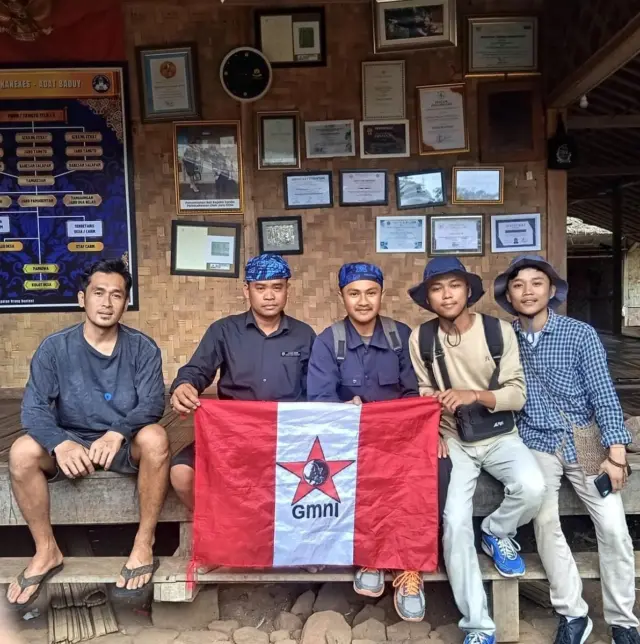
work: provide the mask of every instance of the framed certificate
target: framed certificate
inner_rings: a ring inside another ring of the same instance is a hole
[[[538,73],[538,18],[534,16],[512,17],[501,17],[468,17],[467,22],[466,55],[466,75],[473,75]]]
[[[243,213],[242,149],[239,121],[199,121],[199,122],[174,123],[174,168],[178,213]]]
[[[332,121],[319,121],[305,122],[306,158],[314,158],[348,157],[356,155],[355,146],[355,127],[354,120],[336,120]]]
[[[297,112],[275,112],[271,113],[258,113],[258,169],[262,170],[275,169],[294,169],[300,167],[299,122],[299,116]]]
[[[257,223],[258,223],[259,245],[260,253],[276,253],[282,255],[290,255],[303,254],[302,218],[299,216],[291,216],[289,217],[280,217],[258,218]]]
[[[200,117],[200,103],[198,77],[197,48],[195,42],[170,46],[149,46],[136,48],[141,120],[146,123],[152,122],[180,120]]]
[[[255,31],[257,47],[265,54],[274,68],[280,67],[321,66],[326,65],[325,19],[324,7],[308,7],[259,10],[255,11]]]
[[[172,225],[171,256],[171,275],[178,275],[238,278],[239,274],[239,263],[241,224],[195,221],[181,221],[173,220]]]
[[[393,217],[376,217],[376,253],[424,253],[426,245],[426,216],[395,216]]]
[[[361,159],[376,158],[383,158],[406,157],[410,156],[410,146],[409,123],[408,119],[398,121],[361,121],[360,126],[360,155]]]
[[[340,206],[363,206],[388,205],[388,197],[387,174],[386,170],[344,170],[340,172]]]
[[[465,84],[449,84],[447,85],[425,86],[417,87],[418,95],[419,151],[421,155],[448,154],[455,154],[469,151],[469,141],[466,118],[465,89]]]
[[[396,173],[395,177],[396,191],[397,209],[411,209],[446,205],[446,197],[444,179],[444,170],[432,170],[416,171]]]
[[[323,172],[308,172],[286,173],[283,178],[284,182],[285,209],[305,209],[333,207],[332,171]]]
[[[405,64],[405,60],[362,62],[362,97],[363,105],[362,110],[363,120],[406,119]]]
[[[462,205],[476,204],[499,205],[503,203],[504,168],[500,167],[454,167],[452,181],[452,203]]]
[[[429,256],[448,255],[484,255],[484,236],[483,215],[466,215],[462,216],[430,216]]]
[[[491,236],[492,252],[499,253],[519,253],[525,251],[541,251],[541,222],[540,213],[528,214],[495,215],[491,217]]]

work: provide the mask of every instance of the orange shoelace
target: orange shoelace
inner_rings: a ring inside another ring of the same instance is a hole
[[[374,573],[378,573],[379,571],[379,569],[374,569],[366,567],[363,567],[359,570],[363,573],[369,573],[367,572]]]
[[[419,594],[422,586],[422,574],[416,571],[405,571],[396,576],[393,581],[393,587],[399,589],[400,594],[407,596]]]

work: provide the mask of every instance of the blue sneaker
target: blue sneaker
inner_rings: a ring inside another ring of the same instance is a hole
[[[467,634],[464,640],[464,644],[496,644],[495,634],[490,634],[478,631],[472,631]]]
[[[500,539],[483,531],[481,544],[484,552],[493,559],[495,567],[502,576],[509,577],[522,577],[525,573],[525,565],[523,559],[519,554],[520,546],[514,539],[508,538]]]

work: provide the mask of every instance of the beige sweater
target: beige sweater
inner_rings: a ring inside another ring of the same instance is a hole
[[[487,391],[495,366],[485,339],[481,314],[475,313],[471,328],[462,335],[459,344],[453,347],[448,344],[446,335],[440,328],[438,333],[445,355],[445,361],[453,389]],[[509,410],[516,412],[524,407],[526,394],[524,374],[520,360],[518,344],[514,331],[510,324],[501,320],[504,349],[500,369],[499,381],[500,388],[494,391],[496,401],[495,412]],[[412,362],[418,379],[420,395],[429,397],[435,391],[445,389],[437,362],[433,365],[437,386],[432,383],[428,372],[422,360],[419,347],[419,327],[412,331],[409,344]],[[459,439],[453,414],[443,409],[440,426],[441,434]],[[493,438],[473,444],[475,445],[496,440]]]

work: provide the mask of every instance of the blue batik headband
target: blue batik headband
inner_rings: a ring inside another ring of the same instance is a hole
[[[339,272],[339,288],[341,290],[350,283],[361,280],[373,281],[383,287],[383,274],[381,269],[373,264],[363,263],[349,263],[342,266]]]
[[[279,255],[266,253],[252,258],[247,262],[245,269],[245,282],[267,281],[281,279],[289,279],[291,276],[291,271],[289,266],[285,259]]]

